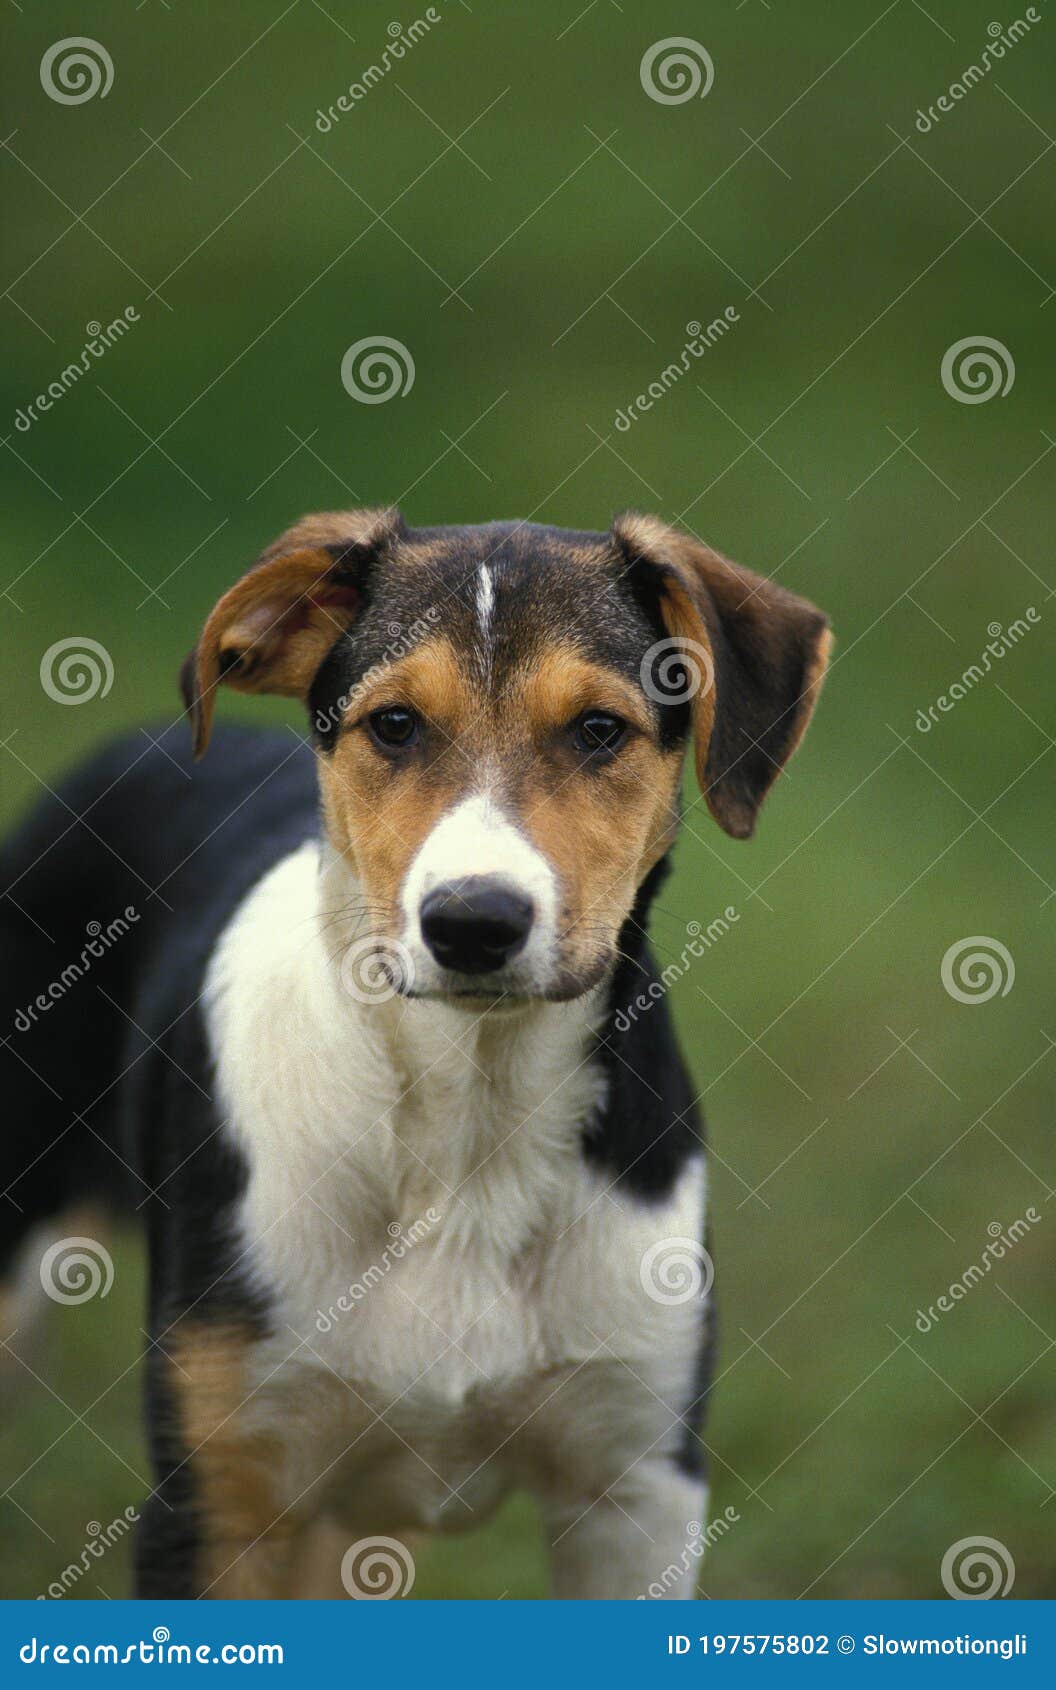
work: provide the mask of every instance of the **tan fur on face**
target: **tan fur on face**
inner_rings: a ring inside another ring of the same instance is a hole
[[[526,833],[557,871],[562,897],[560,924],[562,973],[587,981],[612,960],[618,933],[632,905],[639,884],[673,841],[676,823],[675,803],[681,772],[681,756],[658,747],[651,716],[639,691],[616,673],[585,659],[572,647],[548,651],[525,678],[516,703],[543,755],[532,759],[514,799]],[[631,736],[611,762],[586,771],[564,740],[562,729],[581,712],[593,708],[611,711],[631,724]]]
[[[350,709],[333,757],[320,759],[325,818],[331,840],[352,862],[362,885],[375,933],[401,938],[400,892],[412,861],[437,821],[460,802],[485,788],[551,864],[560,888],[560,989],[585,989],[612,959],[616,937],[643,877],[673,841],[681,757],[658,748],[651,715],[637,687],[569,646],[546,649],[531,667],[509,679],[498,698],[489,697],[480,678],[445,640],[437,637],[384,670]],[[587,769],[568,739],[568,724],[590,708],[614,712],[631,725],[629,740],[610,764]],[[374,747],[363,723],[373,711],[395,703],[413,707],[426,723],[423,747],[395,763]]]
[[[377,930],[398,938],[398,898],[410,862],[440,816],[455,803],[472,775],[472,762],[465,744],[485,709],[485,701],[466,678],[448,641],[437,638],[422,644],[404,658],[385,667],[349,706],[333,755],[319,760],[324,816],[331,841],[351,860],[363,888]],[[401,766],[389,760],[374,746],[364,723],[373,712],[394,704],[410,706],[429,724],[432,742],[427,753]]]

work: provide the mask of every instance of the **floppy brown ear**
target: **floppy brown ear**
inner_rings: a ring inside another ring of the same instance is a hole
[[[181,668],[180,681],[184,702],[192,723],[195,757],[200,757],[208,747],[217,686],[222,683],[238,690],[305,697],[324,658],[358,613],[370,565],[403,529],[398,511],[363,510],[312,516],[302,519],[268,548],[253,568],[220,599],[208,617],[198,643]]]
[[[629,512],[615,520],[612,537],[629,567],[650,572],[659,591],[659,611],[669,633],[687,653],[689,673],[695,668],[702,682],[693,699],[696,771],[701,790],[717,822],[736,839],[750,837],[764,796],[798,744],[809,722],[827,663],[831,639],[827,618],[815,606],[766,578],[731,563],[699,541],[653,518]]]

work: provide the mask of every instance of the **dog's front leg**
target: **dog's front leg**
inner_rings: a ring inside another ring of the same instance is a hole
[[[554,1595],[562,1599],[636,1599],[693,1598],[696,1593],[703,1551],[707,1516],[707,1486],[698,1478],[685,1475],[669,1458],[636,1466],[595,1499],[584,1498],[545,1509],[545,1520],[551,1547]]]
[[[254,1359],[255,1335],[247,1325],[201,1319],[170,1323],[148,1360],[149,1394],[157,1485],[138,1529],[136,1594],[150,1598],[270,1599],[291,1597],[312,1511],[309,1504],[289,1505],[290,1487],[282,1484],[288,1458],[281,1421],[276,1416],[268,1429],[254,1385],[259,1366]]]
[[[302,1537],[281,1517],[277,1521],[269,1511],[247,1512],[243,1498],[226,1510],[190,1497],[183,1486],[163,1483],[145,1504],[138,1527],[135,1560],[135,1595],[142,1599],[277,1599],[303,1593],[295,1587]],[[253,1471],[233,1468],[232,1486],[244,1487],[247,1498],[258,1481]]]

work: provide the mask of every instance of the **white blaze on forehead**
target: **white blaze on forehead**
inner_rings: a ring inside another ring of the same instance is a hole
[[[491,621],[494,605],[494,583],[492,574],[487,564],[481,564],[478,574],[476,597],[476,608],[482,634],[486,640],[490,637]]]
[[[554,868],[512,820],[487,794],[479,793],[460,802],[437,823],[420,846],[406,875],[400,898],[410,937],[419,937],[419,907],[427,893],[443,883],[469,876],[492,876],[532,899],[536,915],[524,960],[529,964],[543,960],[550,952],[556,931],[559,888]]]

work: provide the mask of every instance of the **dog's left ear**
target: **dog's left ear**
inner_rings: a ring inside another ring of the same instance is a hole
[[[180,679],[184,702],[192,723],[195,757],[200,757],[208,747],[217,687],[222,683],[238,690],[305,697],[323,660],[354,619],[363,600],[372,563],[402,531],[402,519],[396,510],[360,510],[304,517],[263,553],[257,564],[220,599],[206,621],[200,640],[182,667]]]
[[[651,517],[632,512],[617,517],[611,534],[619,556],[657,606],[666,629],[686,656],[686,672],[701,683],[693,698],[696,770],[701,790],[716,820],[734,838],[750,837],[763,798],[802,737],[812,713],[827,662],[831,638],[827,618],[815,606],[774,583],[724,559],[705,544]]]

